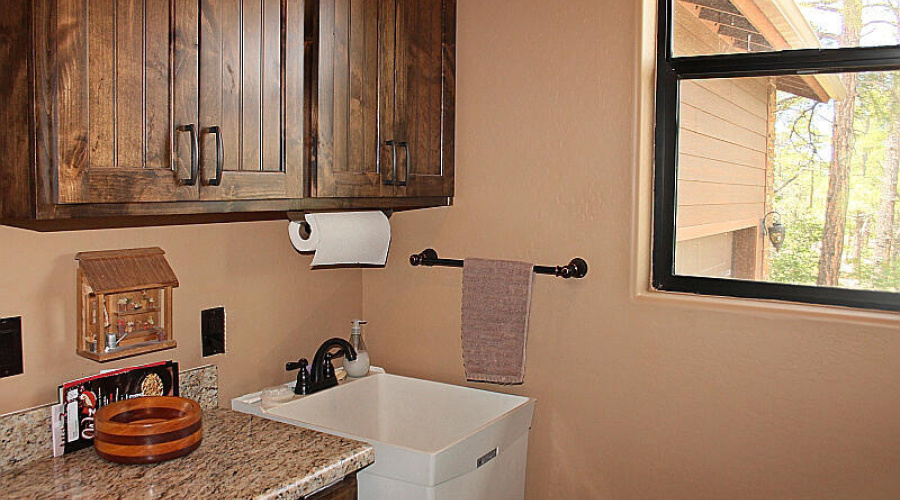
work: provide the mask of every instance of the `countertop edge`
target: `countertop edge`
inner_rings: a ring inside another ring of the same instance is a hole
[[[278,487],[255,497],[254,500],[275,500],[298,499],[307,496],[335,483],[352,474],[356,473],[374,463],[375,459],[374,447],[368,445],[366,449],[361,450],[357,453],[315,473],[304,476],[296,481],[286,485]],[[311,489],[310,484],[314,485]]]

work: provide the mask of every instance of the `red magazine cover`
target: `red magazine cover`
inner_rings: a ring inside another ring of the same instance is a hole
[[[97,375],[67,382],[59,387],[60,402],[62,406],[64,429],[64,452],[68,453],[93,445],[94,415],[99,408],[114,402],[144,396],[178,396],[178,362],[167,361],[115,370]]]

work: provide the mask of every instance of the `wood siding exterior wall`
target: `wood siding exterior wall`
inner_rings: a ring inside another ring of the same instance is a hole
[[[682,82],[681,89],[676,237],[679,242],[756,226],[765,213],[766,195],[768,81],[764,78],[728,80],[695,80]],[[680,16],[676,32],[676,42],[681,49],[691,48],[698,53],[706,52],[719,43],[717,36],[693,16]]]
[[[730,277],[732,272],[733,233],[722,233],[681,242],[676,246],[676,273],[680,275],[697,276],[707,276]]]

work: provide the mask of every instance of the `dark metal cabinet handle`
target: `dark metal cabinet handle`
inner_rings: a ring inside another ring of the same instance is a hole
[[[385,145],[391,147],[393,151],[393,158],[392,177],[389,179],[385,179],[384,184],[388,186],[393,186],[397,185],[396,183],[398,167],[397,156],[397,143],[393,140],[389,140],[385,142]]]
[[[190,136],[191,146],[191,173],[189,178],[180,180],[184,186],[192,186],[196,184],[197,179],[199,172],[199,161],[198,156],[199,144],[199,140],[196,126],[193,124],[188,124],[186,125],[180,125],[175,129],[179,132],[188,132]]]
[[[410,177],[411,169],[411,154],[409,144],[406,142],[399,142],[397,146],[404,148],[406,152],[406,162],[405,177],[403,181],[397,181],[397,186],[407,186]],[[396,175],[396,169],[395,171],[395,177]]]
[[[210,186],[220,186],[224,170],[223,171],[224,161],[224,147],[221,129],[219,126],[211,126],[204,130],[205,133],[214,134],[216,137],[216,173],[214,178],[210,178],[206,183]]]

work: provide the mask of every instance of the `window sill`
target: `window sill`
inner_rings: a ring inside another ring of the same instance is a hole
[[[706,310],[724,311],[750,315],[812,320],[871,326],[882,326],[900,327],[900,312],[862,310],[843,307],[795,303],[774,300],[754,299],[701,295],[648,289],[639,291],[634,294],[634,300],[639,303],[645,303],[663,306],[683,307]]]

